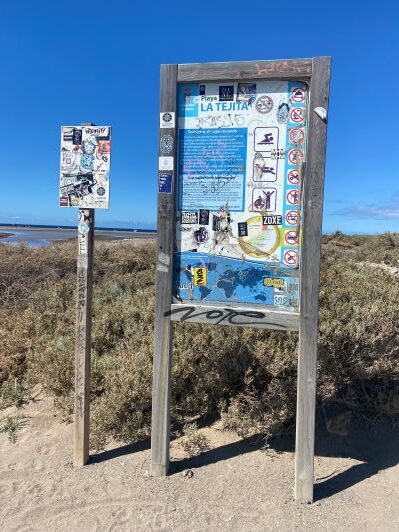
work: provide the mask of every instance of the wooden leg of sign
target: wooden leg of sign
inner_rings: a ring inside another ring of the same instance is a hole
[[[91,358],[91,327],[92,305],[92,271],[94,236],[94,209],[79,209],[78,244],[77,275],[76,337],[75,364],[75,397],[74,420],[74,466],[83,467],[88,461],[89,457],[89,428],[90,406],[90,380]]]
[[[175,121],[173,118],[171,128],[160,128],[160,140],[166,133],[173,139],[173,150],[171,154],[174,160],[172,179],[172,193],[158,192],[158,218],[156,300],[155,313],[155,332],[153,374],[151,449],[151,474],[155,476],[167,476],[169,465],[170,423],[171,382],[172,360],[172,329],[170,319],[166,314],[170,310],[172,294],[174,237],[175,229],[175,194],[176,190],[173,181],[176,175],[176,146],[177,142]],[[161,65],[161,74],[160,112],[174,117],[176,111],[177,89],[177,65]],[[159,155],[163,156],[160,149]]]
[[[315,423],[316,381],[318,335],[319,287],[321,233],[327,122],[316,112],[323,108],[327,115],[330,73],[330,57],[318,57],[313,59],[309,109],[309,131],[303,206],[303,223],[300,282],[301,286],[298,375],[296,433],[295,498],[300,503],[313,503]]]

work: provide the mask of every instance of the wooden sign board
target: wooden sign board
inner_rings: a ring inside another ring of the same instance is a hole
[[[318,316],[318,292],[327,113],[330,71],[330,58],[320,57],[312,59],[181,65],[163,65],[161,69],[161,97],[158,187],[158,236],[152,450],[152,470],[154,474],[166,474],[169,460],[169,416],[171,341],[171,320],[301,331],[298,370],[297,466],[296,491],[298,500],[309,501],[313,498],[313,448]]]

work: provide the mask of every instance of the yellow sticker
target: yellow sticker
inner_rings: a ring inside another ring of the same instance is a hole
[[[206,286],[207,282],[207,269],[203,267],[199,267],[197,268],[193,268],[193,284],[196,286]]]
[[[285,284],[284,279],[280,278],[275,278],[267,277],[263,279],[263,282],[264,286],[271,287],[284,288]]]

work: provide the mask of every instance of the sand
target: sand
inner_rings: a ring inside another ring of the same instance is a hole
[[[293,501],[294,457],[291,443],[280,441],[275,450],[262,451],[262,441],[258,439],[240,440],[235,434],[218,430],[217,425],[203,430],[211,443],[211,450],[192,460],[186,460],[178,439],[172,443],[172,474],[166,478],[149,477],[149,442],[136,445],[114,445],[95,456],[91,464],[81,469],[74,468],[71,461],[72,425],[60,423],[53,415],[52,401],[40,394],[36,400],[19,411],[27,417],[27,424],[20,430],[16,444],[9,443],[5,434],[0,434],[1,477],[0,498],[0,523],[3,531],[68,531],[189,530],[200,531],[271,530],[392,531],[399,530],[399,435],[391,431],[367,432],[345,437],[327,433],[318,439],[316,462],[316,502],[311,505],[298,505]],[[194,476],[181,474],[190,467]],[[1,413],[16,413],[16,408]]]

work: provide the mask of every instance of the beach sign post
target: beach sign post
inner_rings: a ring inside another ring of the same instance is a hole
[[[151,448],[151,474],[158,476],[167,475],[169,466],[170,411],[172,363],[172,321],[253,327],[299,332],[296,440],[295,497],[298,502],[313,502],[315,409],[319,282],[322,210],[330,72],[330,57],[316,57],[308,59],[275,60],[229,63],[176,64],[161,66],[159,144],[157,269]]]
[[[89,460],[90,393],[92,299],[93,263],[95,208],[109,209],[109,178],[111,147],[111,126],[96,126],[90,123],[84,123],[79,126],[62,126],[61,131],[61,147],[59,207],[75,207],[79,209],[78,220],[77,290],[76,311],[75,377],[74,428],[74,440],[73,461],[75,466],[84,466]]]

